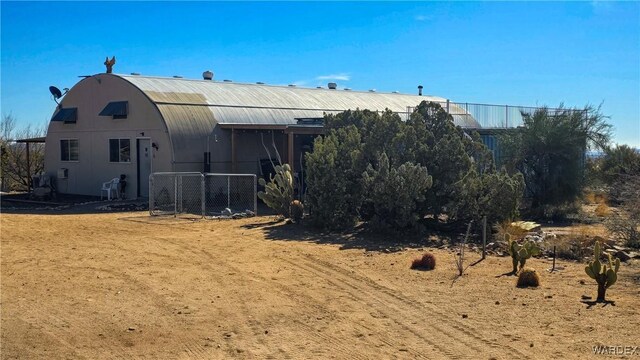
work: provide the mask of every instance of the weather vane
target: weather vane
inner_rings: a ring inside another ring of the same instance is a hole
[[[106,73],[112,73],[112,68],[115,63],[116,63],[116,59],[114,55],[110,61],[107,56],[104,64],[106,67]]]

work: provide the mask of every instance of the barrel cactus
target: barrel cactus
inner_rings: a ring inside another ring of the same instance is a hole
[[[525,241],[522,245],[517,243],[517,241],[511,239],[508,233],[505,237],[508,242],[509,246],[509,252],[512,258],[512,262],[513,268],[512,273],[515,274],[518,272],[518,269],[522,269],[526,263],[527,259],[540,254],[540,247],[535,243],[529,240]]]
[[[270,175],[270,181],[266,182],[263,178],[259,179],[259,184],[265,188],[265,191],[258,192],[258,196],[266,205],[274,210],[280,215],[286,217],[290,217],[290,206],[293,200],[294,188],[293,177],[291,172],[291,168],[288,164],[275,166],[276,176]]]
[[[600,242],[596,242],[594,248],[594,260],[588,263],[589,264],[585,267],[585,271],[589,277],[596,280],[598,285],[597,296],[597,301],[602,302],[606,301],[605,298],[606,290],[617,281],[617,275],[620,265],[620,261],[617,257],[614,264],[611,254],[608,254],[608,263],[609,267],[607,269],[607,264],[601,264],[600,259],[602,252]]]
[[[518,287],[536,287],[540,286],[540,277],[536,270],[531,268],[524,268],[520,270],[518,277],[517,284]]]
[[[435,269],[436,264],[436,260],[435,256],[431,253],[426,253],[421,257],[413,260],[411,267],[411,269],[418,269],[431,270]]]
[[[304,211],[304,207],[303,203],[298,200],[295,200],[291,202],[290,208],[290,212],[291,218],[294,222],[298,223],[302,220]]]

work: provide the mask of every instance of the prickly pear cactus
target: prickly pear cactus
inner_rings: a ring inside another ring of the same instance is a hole
[[[522,245],[518,244],[514,239],[513,242],[507,233],[505,237],[508,242],[509,246],[509,252],[512,258],[513,271],[512,271],[515,275],[518,271],[518,264],[520,269],[524,268],[527,259],[540,254],[540,250],[539,246],[535,243],[531,241],[525,241]]]
[[[263,178],[259,179],[259,184],[265,187],[265,191],[261,191],[257,194],[260,199],[264,201],[267,206],[275,210],[279,214],[285,217],[290,217],[290,205],[293,200],[293,195],[294,191],[293,184],[293,178],[289,164],[275,166],[276,176],[270,175],[270,181],[266,182]]]
[[[608,263],[609,267],[607,269],[607,264],[601,264],[600,259],[602,252],[600,242],[596,242],[594,248],[594,260],[588,263],[589,264],[585,267],[585,271],[589,277],[596,280],[598,285],[597,302],[605,302],[606,290],[617,281],[617,274],[620,264],[620,259],[617,258],[614,264],[611,254],[608,254]]]

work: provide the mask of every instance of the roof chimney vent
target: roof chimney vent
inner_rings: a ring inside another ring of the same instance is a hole
[[[421,96],[422,96],[422,91],[423,87],[424,86],[420,85],[418,87],[418,95]]]
[[[203,73],[202,75],[204,80],[213,80],[214,73],[208,70],[204,72]]]
[[[328,83],[328,88],[331,89],[335,90],[337,88],[337,84],[333,82],[329,82],[331,83]]]

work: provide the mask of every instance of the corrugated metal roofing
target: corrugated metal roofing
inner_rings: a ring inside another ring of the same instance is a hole
[[[322,117],[324,113],[335,113],[346,110],[365,109],[382,111],[389,109],[394,112],[404,114],[424,100],[445,103],[446,99],[440,97],[409,95],[393,93],[366,92],[251,84],[202,80],[122,75],[114,75],[125,79],[141,90],[158,106],[169,128],[180,128],[179,132],[206,133],[210,132],[215,124],[232,124],[279,125],[296,124],[296,118],[307,118]],[[461,108],[451,105],[451,113],[460,115],[454,115],[454,123],[463,127],[480,128],[479,124]],[[190,120],[188,125],[185,120]]]

